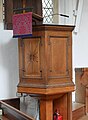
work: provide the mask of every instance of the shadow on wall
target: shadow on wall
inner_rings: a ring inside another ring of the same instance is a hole
[[[17,39],[13,39],[12,36],[12,32],[10,31],[11,32],[7,31],[2,31],[4,32],[0,32],[0,37],[1,35],[0,42],[0,85],[1,83],[0,92],[0,99],[14,97],[16,96],[16,88],[18,81],[18,48],[17,45],[18,47],[17,43],[18,45],[17,41],[18,43]]]

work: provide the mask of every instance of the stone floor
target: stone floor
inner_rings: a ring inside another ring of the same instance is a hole
[[[81,118],[77,120],[88,120],[88,116],[84,116]]]

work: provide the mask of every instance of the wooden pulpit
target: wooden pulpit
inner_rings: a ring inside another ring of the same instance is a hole
[[[72,81],[72,30],[75,28],[72,26],[50,25],[44,24],[43,25],[39,25],[33,26],[33,33],[32,37],[25,38],[17,40],[19,41],[19,46],[18,44],[19,50],[19,77],[19,83],[17,87],[17,92],[20,93],[26,93],[34,97],[37,97],[40,101],[40,120],[53,120],[53,114],[56,109],[59,109],[60,113],[63,117],[63,120],[71,120],[72,114],[72,100],[71,98],[72,94],[71,94],[74,89],[74,85]]]
[[[17,92],[20,93],[24,93],[28,94],[33,97],[35,97],[39,99],[40,107],[40,120],[53,120],[53,115],[57,108],[59,112],[59,113],[63,118],[63,120],[72,120],[72,91],[75,91],[74,84],[72,81],[72,32],[74,28],[74,26],[54,25],[46,24],[42,24],[42,17],[39,16],[42,16],[42,0],[5,0],[6,4],[6,11],[9,7],[8,3],[9,4],[11,5],[11,11],[9,12],[12,16],[12,9],[15,9],[23,7],[20,12],[21,13],[24,11],[24,7],[33,7],[33,11],[35,19],[36,19],[38,24],[33,24],[32,37],[21,38],[20,37],[18,41],[19,55],[19,82],[17,88]],[[7,28],[11,28],[11,19],[7,16],[9,15],[7,10],[6,17],[7,22],[6,23]],[[28,9],[25,9],[26,13]]]

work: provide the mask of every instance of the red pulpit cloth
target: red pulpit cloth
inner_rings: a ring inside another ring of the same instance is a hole
[[[28,12],[28,13],[17,14],[13,15],[13,37],[22,37],[20,38],[31,36],[32,34],[32,12]]]

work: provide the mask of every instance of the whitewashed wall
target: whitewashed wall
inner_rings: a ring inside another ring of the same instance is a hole
[[[73,51],[74,55],[73,53],[74,57],[74,67],[88,67],[88,21],[87,23],[88,19],[88,0],[84,0],[82,14],[81,18],[80,25],[77,35],[74,34],[73,38],[74,48],[73,50],[75,51]]]
[[[10,30],[5,30],[3,29],[2,16],[2,7],[1,0],[0,1],[0,99],[8,98],[13,97],[17,96],[16,95],[16,90],[17,86],[16,88],[18,81],[18,56],[17,39],[13,39],[12,36],[13,36],[13,32]]]
[[[87,67],[88,67],[88,21],[87,23],[88,19],[88,0],[83,0],[83,7],[81,12],[81,16],[79,17],[81,17],[78,30],[77,34],[74,34],[73,32],[73,73],[75,73],[74,69],[76,68]],[[74,79],[75,81],[75,74],[73,74]],[[74,100],[74,97],[73,98]]]
[[[79,11],[78,14],[79,16],[80,14],[79,27],[77,27],[77,31],[79,31],[75,34],[73,30],[73,79],[75,83],[75,72],[74,70],[75,68],[88,67],[88,21],[87,23],[88,19],[88,0],[79,0],[79,2],[83,3],[81,7],[83,8],[78,8],[81,10],[81,14]],[[75,21],[74,22],[73,10],[75,10],[77,0],[59,0],[59,12],[62,13],[69,15],[69,19],[60,18],[60,23],[63,24],[67,24],[74,25]],[[75,97],[73,93],[73,102],[75,99]]]

